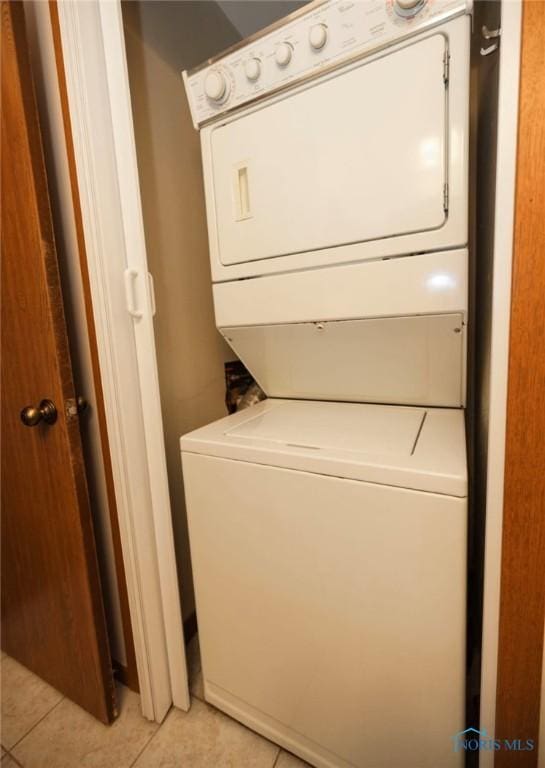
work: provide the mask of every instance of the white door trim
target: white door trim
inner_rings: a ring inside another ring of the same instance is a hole
[[[491,340],[487,484],[482,652],[480,719],[481,726],[493,737],[495,726],[499,627],[504,480],[511,298],[517,143],[522,5],[521,0],[502,3],[498,116],[497,161],[496,171],[492,323]],[[480,754],[480,768],[493,768],[495,752],[483,750]]]
[[[170,507],[153,326],[153,298],[150,291],[120,1],[82,3],[59,0],[58,11],[93,308],[120,529],[143,712],[144,716],[161,722],[172,703],[187,711],[189,702],[182,618]],[[132,316],[127,309],[127,291],[131,294]]]

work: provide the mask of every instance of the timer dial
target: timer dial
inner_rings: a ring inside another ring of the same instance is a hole
[[[208,72],[205,79],[204,86],[205,94],[211,101],[220,102],[224,100],[228,94],[229,90],[227,80],[225,76],[220,70],[215,69]]]

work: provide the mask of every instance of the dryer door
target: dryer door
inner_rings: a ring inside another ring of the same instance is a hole
[[[448,93],[443,76],[449,41],[445,34],[437,32],[393,52],[357,64],[296,92],[285,96],[210,130],[210,170],[214,187],[207,189],[209,218],[216,224],[211,231],[220,264],[226,266],[271,259],[298,253],[442,229],[446,219],[444,193],[447,180],[447,162],[449,138]]]

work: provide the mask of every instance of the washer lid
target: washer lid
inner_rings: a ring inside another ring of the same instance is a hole
[[[467,478],[464,421],[463,411],[455,409],[432,409],[365,404],[270,399],[188,434],[181,439],[181,452],[189,452],[340,477],[462,497],[467,496]]]
[[[397,408],[391,409],[369,405],[357,405],[341,403],[292,400],[281,403],[272,408],[263,408],[248,418],[225,432],[226,436],[247,440],[272,443],[276,446],[297,447],[329,452],[343,451],[358,454],[376,454],[402,456],[410,456],[414,450],[421,427],[426,415],[426,410],[419,408]]]

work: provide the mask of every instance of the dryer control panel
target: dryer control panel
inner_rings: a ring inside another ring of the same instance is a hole
[[[471,12],[471,0],[320,0],[314,2],[197,68],[183,75],[195,128],[242,106],[322,74],[357,58],[365,56],[461,14]]]

